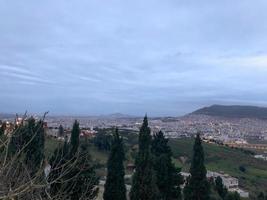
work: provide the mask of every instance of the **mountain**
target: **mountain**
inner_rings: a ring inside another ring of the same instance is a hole
[[[212,116],[226,117],[233,118],[252,118],[267,119],[267,108],[265,107],[250,106],[232,105],[227,106],[225,105],[213,105],[209,107],[205,107],[195,111],[192,113],[190,114],[200,114]]]

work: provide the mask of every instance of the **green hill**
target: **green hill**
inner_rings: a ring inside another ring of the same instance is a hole
[[[195,111],[191,114],[200,114],[212,116],[226,117],[235,118],[254,118],[267,119],[267,108],[263,107],[249,106],[231,105],[232,106],[218,105],[213,105],[209,107],[205,107]]]

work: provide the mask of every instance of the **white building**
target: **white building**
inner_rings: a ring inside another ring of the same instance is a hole
[[[218,177],[219,176],[221,177],[224,185],[227,189],[234,188],[238,187],[239,185],[238,179],[230,176],[230,175],[222,173],[215,172],[209,171],[207,173],[207,177],[210,178],[214,178],[214,179]]]

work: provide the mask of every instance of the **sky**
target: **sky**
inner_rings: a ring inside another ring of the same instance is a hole
[[[134,115],[165,116],[179,116],[201,107],[214,104],[237,105],[250,105],[267,106],[267,0],[151,0],[44,0],[29,0],[25,1],[11,0],[0,0],[0,112],[22,112],[26,111],[41,113],[48,111],[52,114],[100,115],[114,113],[121,113]]]

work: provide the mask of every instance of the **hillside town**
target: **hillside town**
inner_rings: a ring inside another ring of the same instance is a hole
[[[252,118],[226,118],[203,115],[196,115],[191,114],[180,117],[167,117],[151,118],[149,124],[153,132],[163,131],[167,137],[173,138],[190,137],[200,131],[205,137],[226,143],[244,144],[248,140],[258,140],[267,141],[267,120]],[[73,116],[48,116],[45,119],[47,128],[50,129],[50,134],[53,134],[61,124],[64,128],[64,129],[69,130],[72,124],[75,119],[79,120],[81,128],[88,131],[84,134],[92,134],[95,128],[105,128],[120,127],[118,128],[134,131],[138,131],[142,121],[142,117],[116,116],[85,117]],[[22,118],[18,117],[14,123],[15,116],[12,118],[4,118],[0,119],[0,127],[3,122],[6,122],[7,129],[11,129],[16,124],[21,123]]]

